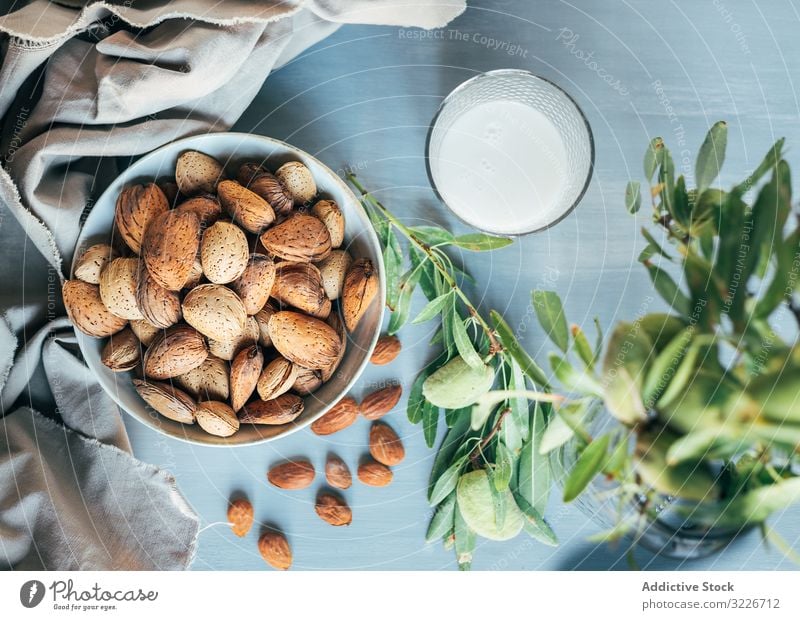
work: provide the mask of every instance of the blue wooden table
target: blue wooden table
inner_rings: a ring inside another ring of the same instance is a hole
[[[794,77],[800,75],[799,8],[789,0],[761,3],[729,0],[648,2],[644,0],[502,1],[481,0],[446,29],[433,32],[392,28],[345,27],[269,77],[256,100],[235,128],[277,137],[315,154],[335,170],[353,169],[399,215],[411,223],[437,223],[464,230],[434,198],[425,173],[424,146],[427,127],[443,96],[461,82],[483,71],[506,67],[525,68],[557,82],[577,99],[591,122],[598,148],[593,184],[578,209],[557,227],[490,255],[464,257],[480,285],[474,292],[483,308],[503,311],[531,353],[543,360],[548,346],[530,318],[529,291],[535,287],[556,288],[564,298],[570,321],[589,325],[596,314],[606,327],[646,310],[657,311],[647,276],[635,259],[643,245],[637,232],[642,223],[628,216],[621,202],[626,181],[642,177],[641,158],[649,137],[662,134],[671,146],[679,169],[691,161],[709,125],[721,118],[731,123],[724,184],[739,179],[755,166],[778,135],[788,136],[790,164],[800,167],[800,111]],[[320,471],[329,450],[340,455],[353,467],[365,451],[369,424],[363,420],[339,434],[322,439],[305,430],[273,444],[233,450],[196,447],[164,438],[135,421],[127,421],[136,456],[174,471],[181,489],[209,528],[201,533],[194,569],[259,569],[265,566],[257,551],[255,530],[245,539],[236,539],[222,522],[230,494],[242,490],[253,500],[258,520],[282,527],[293,545],[296,569],[454,569],[453,553],[423,541],[430,514],[424,493],[434,452],[425,447],[420,429],[407,422],[402,403],[388,419],[404,438],[407,454],[390,486],[378,490],[357,483],[345,493],[355,515],[351,528],[331,528],[314,515],[313,499],[323,480],[303,491],[284,492],[267,485],[265,473],[271,463],[292,456],[309,456]],[[586,543],[586,537],[599,528],[577,509],[562,504],[554,492],[548,516],[563,544],[553,550],[523,536],[503,544],[482,541],[473,566],[478,569],[625,569],[622,550]],[[791,568],[779,553],[765,548],[756,533],[747,535],[716,557],[685,563],[636,554],[643,568],[746,569]],[[399,379],[407,388],[429,351],[430,324],[402,330],[403,354],[391,366],[368,369],[355,391],[358,397],[386,380]],[[800,538],[800,511],[793,510],[773,520],[778,530],[793,544]]]

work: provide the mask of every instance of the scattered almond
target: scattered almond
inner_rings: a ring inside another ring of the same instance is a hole
[[[264,560],[273,567],[280,570],[287,570],[291,567],[292,561],[292,554],[291,549],[285,537],[280,533],[272,531],[265,531],[260,537],[258,543],[259,552]]]
[[[342,497],[327,492],[323,492],[318,495],[316,502],[315,509],[320,518],[331,525],[336,526],[346,526],[351,524],[352,520],[352,512]]]
[[[336,455],[329,455],[326,462],[325,470],[326,480],[332,486],[344,490],[349,488],[352,484],[352,475],[346,463]]]
[[[370,420],[375,420],[389,413],[395,406],[398,402],[402,394],[402,387],[397,384],[384,387],[369,394],[362,400],[360,407],[361,415]]]
[[[374,350],[370,359],[371,363],[378,365],[386,365],[393,361],[400,353],[402,346],[398,338],[395,336],[384,335],[379,338],[377,342]]]
[[[324,415],[311,424],[311,430],[318,435],[329,435],[338,432],[351,425],[357,418],[359,409],[355,400],[350,397],[345,397],[336,404]]]
[[[252,504],[247,499],[241,498],[237,498],[231,502],[228,508],[227,515],[228,521],[234,534],[239,537],[244,537],[250,530],[254,521],[254,510]]]
[[[370,429],[369,440],[369,449],[370,453],[375,460],[380,463],[387,466],[394,466],[400,463],[405,457],[405,451],[401,441],[393,429],[387,424],[380,422],[374,422]]]
[[[313,482],[315,475],[315,471],[313,465],[307,461],[288,461],[272,467],[266,475],[270,483],[279,488],[290,490],[296,490],[306,488]]]
[[[375,461],[369,460],[359,465],[357,472],[358,479],[366,485],[380,487],[388,485],[392,481],[393,475],[392,471],[386,466]]]

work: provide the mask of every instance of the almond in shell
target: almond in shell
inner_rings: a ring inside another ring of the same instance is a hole
[[[329,232],[323,223],[316,217],[301,213],[295,213],[282,222],[273,226],[261,235],[260,240],[269,253],[284,260],[298,262],[318,262],[327,257],[331,251],[331,241]]]
[[[242,423],[247,423],[265,425],[281,425],[290,423],[302,414],[304,407],[303,399],[293,394],[284,394],[268,401],[256,400],[244,405],[239,414],[239,418]]]
[[[141,345],[137,337],[130,328],[126,328],[121,331],[111,336],[102,351],[101,356],[102,363],[114,372],[121,372],[133,369],[139,363],[141,356]]]
[[[177,292],[168,290],[158,284],[145,267],[140,264],[138,271],[138,279],[136,295],[137,305],[142,317],[151,325],[158,328],[166,328],[180,321],[182,315],[180,297]]]
[[[62,293],[64,303],[69,319],[82,332],[93,337],[107,337],[120,331],[127,325],[127,321],[111,313],[102,302],[98,286],[79,280],[68,280],[63,284]]]
[[[322,372],[321,376],[323,383],[327,382],[333,375],[336,371],[344,357],[346,351],[347,339],[347,333],[342,320],[337,312],[332,312],[325,321],[337,332],[341,346],[338,356],[332,363],[321,370]]]
[[[336,404],[324,415],[313,422],[310,429],[317,435],[330,435],[350,426],[357,419],[359,410],[358,405],[354,399],[350,397],[344,397]]]
[[[115,258],[103,270],[100,275],[99,292],[103,303],[110,312],[124,319],[137,320],[144,318],[138,307],[136,298],[139,264],[138,258]]]
[[[275,221],[275,212],[269,203],[262,197],[234,181],[226,180],[220,182],[217,188],[218,194],[225,209],[235,222],[251,233],[259,233]]]
[[[287,570],[291,567],[292,561],[292,554],[291,549],[285,537],[282,533],[271,531],[265,531],[260,537],[258,543],[259,552],[264,560],[273,567],[279,570]]]
[[[175,381],[185,390],[196,398],[202,400],[210,400],[227,401],[230,393],[229,367],[227,362],[213,355],[209,355],[201,365],[178,376]]]
[[[254,511],[251,502],[244,498],[238,498],[230,502],[227,513],[228,521],[234,534],[239,537],[244,537],[250,530],[254,521]]]
[[[101,272],[107,264],[117,257],[116,251],[109,244],[97,244],[86,249],[80,257],[76,264],[74,272],[74,277],[85,282],[93,284],[99,284]]]
[[[316,502],[315,509],[319,517],[324,521],[333,526],[349,526],[352,522],[352,512],[344,499],[337,495],[327,492],[323,492],[318,495]]]
[[[359,480],[366,485],[380,487],[388,485],[392,481],[393,475],[392,471],[387,466],[372,460],[367,460],[360,464],[357,471],[357,475]]]
[[[396,405],[402,394],[402,387],[397,384],[393,384],[372,392],[363,398],[360,406],[360,410],[363,416],[370,420],[375,420],[389,413]]]
[[[196,214],[200,222],[201,228],[205,228],[217,221],[222,214],[222,207],[218,198],[212,194],[206,194],[187,199],[174,209],[178,212],[190,211]]]
[[[241,350],[234,358],[231,364],[230,381],[230,387],[231,405],[234,411],[239,411],[253,393],[262,371],[264,360],[263,354],[258,345],[254,344]]]
[[[175,179],[180,192],[187,196],[205,193],[215,193],[217,183],[223,172],[222,165],[213,157],[197,151],[186,151],[179,156],[176,163]]]
[[[274,285],[276,270],[273,260],[266,255],[254,253],[250,255],[247,265],[240,277],[232,283],[231,288],[238,294],[244,305],[248,315],[256,315],[264,306],[268,300]]]
[[[286,215],[292,210],[294,202],[292,197],[276,177],[257,163],[245,163],[239,168],[237,179],[240,184],[258,195],[268,202],[277,215]]]
[[[177,291],[183,287],[192,273],[200,242],[200,221],[195,213],[188,211],[182,212],[173,210],[153,218],[152,226],[148,226],[142,242],[142,254],[146,267],[157,283],[168,290]]]
[[[347,272],[352,262],[352,258],[348,252],[344,250],[333,250],[329,256],[317,265],[320,272],[323,287],[327,296],[331,300],[338,299],[341,295],[344,287],[344,283]]]
[[[208,350],[201,334],[191,327],[184,325],[176,325],[157,335],[146,351],[143,359],[145,376],[155,379],[166,379],[179,376],[201,365],[208,356]]]
[[[380,422],[376,422],[370,427],[369,442],[369,451],[373,458],[378,462],[388,466],[393,466],[398,464],[405,458],[405,451],[402,442],[393,429],[387,424]]]
[[[292,306],[311,316],[324,319],[331,313],[331,303],[325,293],[320,272],[313,264],[308,263],[284,261],[277,264],[275,280],[272,288],[271,296],[283,304]]]
[[[345,225],[345,219],[343,214],[337,203],[332,200],[320,200],[312,207],[312,214],[320,219],[328,229],[331,239],[331,244],[333,248],[339,248],[342,244],[344,239]]]
[[[159,333],[161,332],[161,329],[150,324],[145,320],[138,320],[130,321],[130,328],[144,347],[148,347]]]
[[[284,164],[276,171],[275,175],[280,181],[287,192],[291,195],[295,205],[302,205],[312,200],[317,193],[317,189],[315,181],[311,172],[305,165],[297,161],[292,161]]]
[[[346,275],[342,295],[342,308],[345,324],[348,331],[353,332],[378,293],[379,285],[378,275],[370,259],[362,258],[353,262]]]
[[[258,341],[261,346],[267,348],[272,346],[272,343],[268,328],[269,320],[273,314],[279,311],[277,307],[270,301],[267,302],[260,311],[258,311],[254,317],[257,323],[259,331]]]
[[[162,190],[154,182],[146,185],[135,185],[124,188],[117,199],[115,210],[115,222],[116,228],[126,245],[136,254],[140,254],[144,235],[151,222],[169,210],[169,203]]]
[[[167,383],[156,382],[133,379],[134,387],[146,403],[159,413],[169,419],[186,424],[194,424],[196,404],[189,395]]]
[[[349,488],[352,484],[352,475],[349,468],[343,460],[337,456],[332,454],[327,457],[325,469],[326,480],[332,486],[344,490]]]
[[[296,379],[291,389],[297,394],[305,396],[310,394],[317,390],[322,385],[321,370],[300,368]]]
[[[228,437],[232,435],[239,429],[240,423],[235,413],[230,406],[225,403],[216,401],[205,401],[197,404],[195,414],[197,423],[208,433],[220,437]]]
[[[294,364],[282,356],[278,356],[267,364],[262,371],[257,383],[257,390],[262,400],[267,401],[287,392],[291,389],[295,382],[300,371],[300,367]]]
[[[204,276],[200,259],[197,257],[194,261],[189,275],[184,285],[183,289],[191,289],[199,285],[202,281]]]
[[[246,325],[247,316],[243,303],[235,293],[227,287],[217,284],[206,284],[195,287],[185,297],[182,305],[183,315],[186,322],[208,338],[227,342],[232,341],[242,335]]]
[[[397,337],[393,335],[385,335],[380,337],[370,358],[371,363],[378,365],[386,365],[393,361],[399,354],[402,347],[401,343]]]
[[[200,252],[203,273],[210,282],[218,284],[224,284],[232,282],[241,276],[247,266],[249,257],[249,251],[247,239],[243,231],[237,226],[227,222],[219,221],[205,230],[202,237]]]
[[[244,348],[258,341],[259,331],[258,324],[254,317],[247,317],[244,331],[237,337],[231,340],[221,340],[209,339],[208,344],[210,353],[224,360],[232,361],[236,354]]]
[[[315,470],[313,466],[309,461],[302,460],[296,461],[288,461],[273,467],[268,471],[267,476],[270,483],[279,488],[290,490],[297,490],[306,488],[312,484],[315,476]]]
[[[282,311],[273,315],[269,320],[268,329],[274,348],[287,359],[305,368],[320,369],[330,366],[337,358],[341,349],[342,345],[338,335],[329,325],[322,321],[296,312]]]

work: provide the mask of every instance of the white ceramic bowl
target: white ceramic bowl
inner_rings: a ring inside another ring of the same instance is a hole
[[[79,345],[86,362],[96,375],[101,385],[120,407],[141,422],[166,435],[197,444],[223,446],[245,445],[273,440],[303,428],[326,413],[330,407],[349,391],[366,366],[379,336],[384,306],[379,300],[385,299],[385,274],[379,242],[366,214],[356,197],[341,178],[314,157],[283,142],[262,136],[237,133],[218,133],[182,139],[166,145],[139,159],[119,176],[101,196],[87,217],[78,240],[72,266],[85,248],[97,243],[108,243],[111,237],[116,199],[122,188],[130,184],[174,176],[176,158],[185,150],[196,150],[209,154],[223,163],[228,174],[233,176],[241,162],[261,162],[273,171],[285,161],[302,161],[312,172],[322,197],[333,199],[338,203],[346,218],[345,245],[354,257],[370,258],[378,270],[380,281],[379,294],[353,333],[349,334],[345,356],[333,377],[314,393],[305,398],[305,409],[302,415],[291,424],[282,426],[244,425],[230,438],[221,438],[208,434],[196,425],[184,425],[159,415],[143,401],[133,387],[133,372],[113,373],[101,363],[101,351],[106,339],[96,339],[77,332]]]

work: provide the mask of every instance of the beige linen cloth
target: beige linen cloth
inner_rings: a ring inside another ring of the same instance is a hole
[[[3,120],[0,138],[0,201],[4,216],[10,212],[49,265],[40,278],[54,280],[54,296],[59,306],[60,279],[69,268],[83,213],[115,174],[118,159],[142,154],[182,136],[228,129],[249,105],[270,71],[345,23],[367,23],[431,28],[442,26],[465,9],[463,0],[288,0],[281,2],[233,0],[203,0],[95,2],[35,0],[1,17],[0,116]],[[102,390],[77,355],[74,334],[67,320],[60,317],[45,324],[46,308],[24,303],[10,291],[3,291],[6,306],[0,329],[0,567],[26,569],[179,569],[191,563],[200,525],[169,473],[133,459],[118,408]],[[27,405],[47,390],[53,410],[44,415]],[[0,219],[0,245],[7,232]],[[20,269],[20,265],[4,264],[0,269]]]

